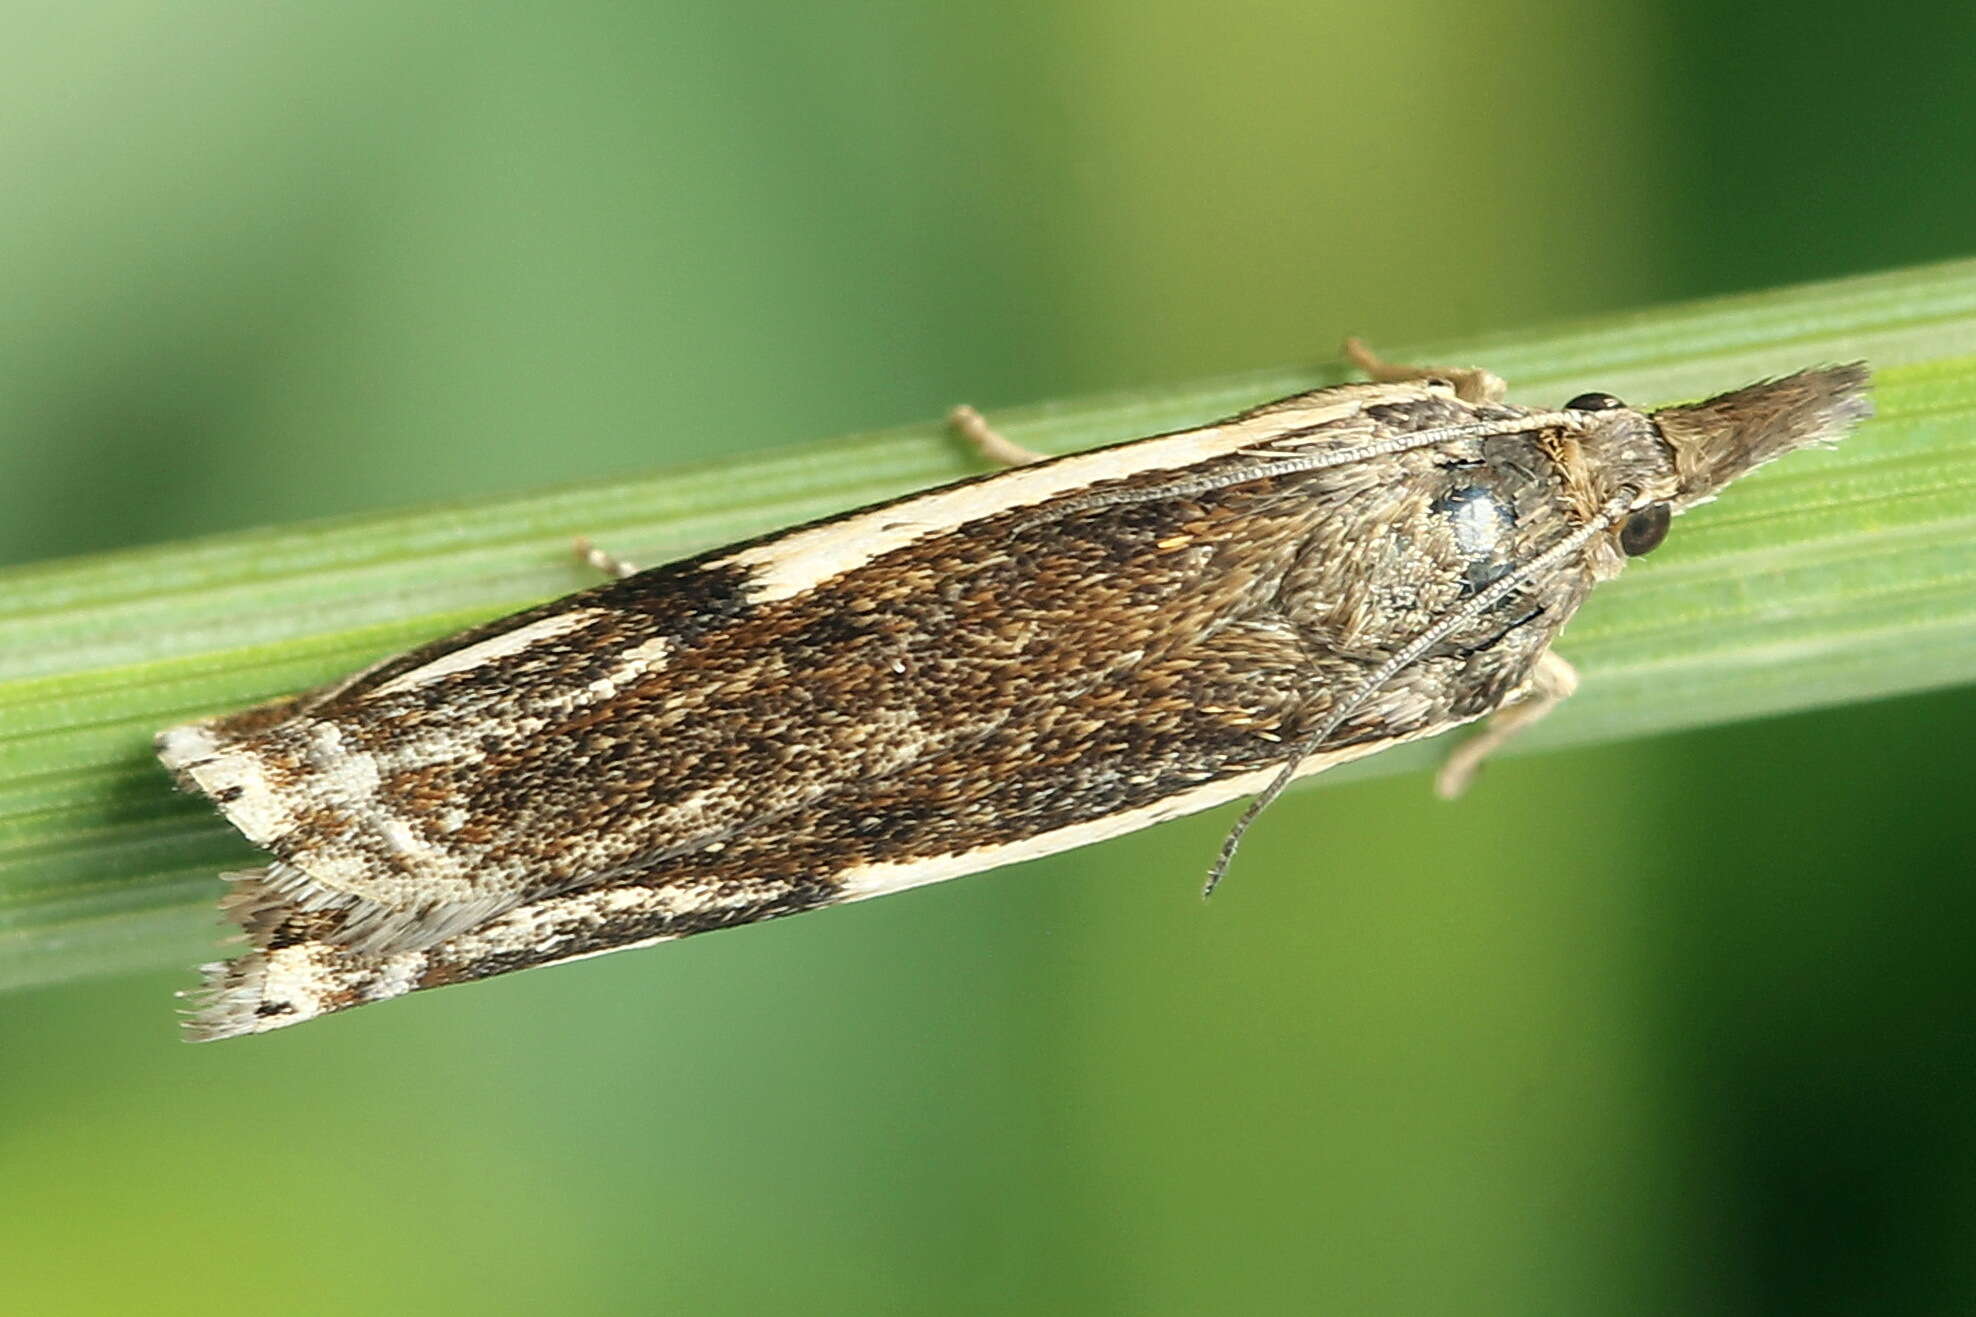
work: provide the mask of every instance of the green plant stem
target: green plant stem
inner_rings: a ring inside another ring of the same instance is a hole
[[[381,655],[591,582],[568,551],[578,533],[648,563],[972,473],[979,467],[938,423],[616,482],[287,527],[0,572],[0,987],[202,959],[211,945],[217,872],[253,863],[253,853],[199,801],[175,793],[149,753],[156,729],[326,681]],[[1688,398],[1810,364],[1864,357],[1876,367],[1878,417],[1837,451],[1793,456],[1683,520],[1665,548],[1598,593],[1559,645],[1584,673],[1585,691],[1516,748],[1582,744],[1964,682],[1976,676],[1976,261],[1706,302],[1390,356],[1488,365],[1511,380],[1516,399],[1544,403],[1597,387],[1644,406]],[[1307,367],[1002,413],[996,423],[1021,444],[1061,452],[1205,421],[1259,401],[1344,379],[1338,367]],[[1419,766],[1426,750],[1371,759],[1365,772]]]

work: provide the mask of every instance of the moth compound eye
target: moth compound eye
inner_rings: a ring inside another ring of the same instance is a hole
[[[1619,543],[1622,550],[1628,557],[1638,557],[1650,552],[1665,540],[1671,521],[1671,506],[1665,502],[1658,502],[1630,514],[1621,525]]]
[[[1608,393],[1600,392],[1588,392],[1575,397],[1565,404],[1565,409],[1572,411],[1599,411],[1625,408],[1625,404],[1618,398]]]

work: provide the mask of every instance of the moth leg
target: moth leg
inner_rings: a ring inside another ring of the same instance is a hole
[[[1467,789],[1484,759],[1524,728],[1540,720],[1578,689],[1579,676],[1569,662],[1547,650],[1538,660],[1520,698],[1491,715],[1478,732],[1454,747],[1436,775],[1435,790],[1442,799],[1453,799]]]
[[[1444,379],[1452,384],[1458,398],[1471,403],[1491,403],[1503,401],[1508,387],[1503,379],[1483,367],[1410,366],[1386,362],[1356,338],[1346,338],[1341,350],[1344,357],[1375,382],[1401,382],[1413,380]]]
[[[1017,466],[1042,460],[1049,455],[1029,449],[1010,441],[995,430],[977,410],[962,404],[949,413],[949,424],[987,460],[1002,465]]]
[[[578,536],[573,541],[573,551],[580,561],[614,579],[621,579],[637,573],[640,568],[599,548],[586,537]]]

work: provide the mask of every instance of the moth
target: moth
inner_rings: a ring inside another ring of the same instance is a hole
[[[1488,370],[1397,367],[1347,345],[1371,381],[1304,392],[1204,426],[1049,459],[1013,448],[968,408],[955,413],[959,430],[1013,467],[638,572],[592,549],[609,582],[434,643],[297,697],[162,732],[157,751],[183,786],[202,792],[270,861],[231,879],[222,909],[244,934],[245,952],[211,966],[189,1032],[197,1040],[261,1032],[407,993],[873,897],[1073,847],[1250,796],[1212,871],[1219,878],[1247,824],[1294,779],[1487,717],[1445,762],[1438,786],[1454,795],[1488,752],[1570,694],[1577,678],[1551,644],[1593,586],[1661,543],[1672,518],[1785,452],[1837,439],[1869,412],[1863,364],[1814,369],[1648,413],[1596,392],[1551,409],[1514,405]]]

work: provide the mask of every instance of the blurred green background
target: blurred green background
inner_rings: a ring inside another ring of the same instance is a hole
[[[1419,777],[1300,793],[1276,807],[1211,909],[1193,895],[1221,815],[897,899],[389,1005],[261,1040],[190,1049],[169,1025],[174,974],[65,986],[0,999],[0,1304],[21,1313],[1540,1313],[1967,1312],[1976,1304],[1976,985],[1967,785],[1973,702],[1957,692],[1501,765],[1457,808],[1435,806]],[[1311,357],[1351,330],[1388,344],[1970,253],[1976,233],[1976,18],[1968,7],[1666,3],[848,3],[10,2],[0,6],[0,561],[24,561],[289,519],[583,479],[936,415]]]

